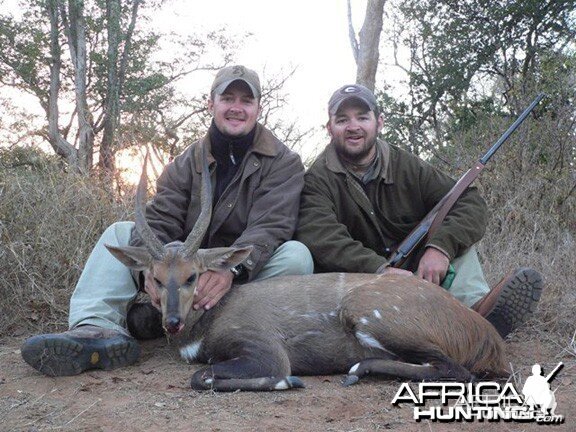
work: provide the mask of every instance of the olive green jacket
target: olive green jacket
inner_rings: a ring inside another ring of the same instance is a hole
[[[368,183],[366,190],[340,163],[333,144],[329,144],[305,174],[305,184],[302,194],[296,238],[309,248],[314,258],[317,272],[373,272],[386,263],[390,253],[410,232],[451,188],[456,182],[426,162],[403,150],[379,140],[377,144],[381,163],[376,179]],[[432,246],[443,251],[451,260],[483,237],[487,222],[487,206],[475,188],[469,188],[458,200],[434,235],[424,246]]]

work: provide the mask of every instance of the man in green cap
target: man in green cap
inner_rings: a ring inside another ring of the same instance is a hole
[[[187,238],[200,214],[201,161],[202,149],[206,150],[213,181],[213,214],[201,248],[253,246],[252,251],[242,264],[229,271],[208,271],[200,275],[193,309],[211,309],[231,288],[232,284],[264,279],[280,275],[313,273],[313,261],[305,245],[291,240],[296,226],[299,200],[303,182],[304,169],[299,156],[278,140],[274,134],[256,121],[260,111],[261,86],[257,72],[240,65],[222,68],[217,74],[212,84],[208,106],[213,118],[207,134],[187,148],[166,167],[157,182],[157,193],[147,206],[146,218],[155,235],[165,244]],[[126,328],[127,311],[144,284],[142,276],[134,275],[103,246],[138,246],[142,244],[132,222],[117,222],[105,231],[89,257],[70,302],[69,331],[63,333],[39,335],[26,340],[21,350],[24,360],[42,373],[52,376],[73,375],[92,368],[111,369],[133,363],[139,358],[139,345]],[[156,334],[161,327],[159,312],[149,307],[140,309]]]
[[[387,260],[398,245],[454,185],[454,180],[417,157],[377,138],[384,121],[373,93],[362,85],[345,85],[333,93],[328,105],[329,117],[327,127],[331,142],[306,173],[296,238],[310,248],[318,272],[413,273],[438,285],[443,283],[451,264],[456,273],[449,290],[455,297],[487,318],[503,337],[521,324],[534,311],[542,290],[542,279],[539,273],[531,269],[523,268],[511,272],[490,291],[486,282],[474,246],[484,235],[487,222],[487,207],[475,188],[470,188],[462,194],[438,229],[416,253],[403,269],[391,268]]]

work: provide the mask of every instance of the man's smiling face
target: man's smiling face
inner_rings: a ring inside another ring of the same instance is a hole
[[[330,116],[327,128],[339,156],[346,161],[357,164],[362,164],[372,159],[374,155],[377,136],[383,125],[383,120],[382,116],[376,117],[373,111],[370,110],[367,105],[360,100],[355,98],[350,98],[342,103],[335,114]]]
[[[236,80],[231,83],[222,94],[216,95],[208,102],[208,107],[214,119],[217,128],[224,134],[233,137],[238,137],[247,135],[254,127],[256,123],[260,108],[258,99],[254,98],[249,86],[243,80]]]

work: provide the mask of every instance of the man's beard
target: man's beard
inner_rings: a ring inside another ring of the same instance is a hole
[[[335,140],[332,140],[332,144],[333,144],[337,154],[342,160],[348,163],[355,164],[363,164],[368,162],[364,160],[370,153],[375,146],[378,138],[375,138],[370,141],[367,141],[361,149],[356,149],[352,152],[348,151],[348,150],[345,144],[345,138],[342,143],[335,142]],[[368,164],[374,159],[372,157]]]

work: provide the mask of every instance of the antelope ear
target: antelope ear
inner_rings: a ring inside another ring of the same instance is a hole
[[[252,245],[244,248],[224,248],[200,249],[197,253],[202,262],[204,267],[208,270],[219,271],[231,269],[244,261],[249,255],[253,249]]]
[[[134,246],[118,247],[105,245],[112,255],[129,268],[133,270],[140,271],[146,270],[149,267],[152,260],[151,256],[145,247],[132,247]]]

